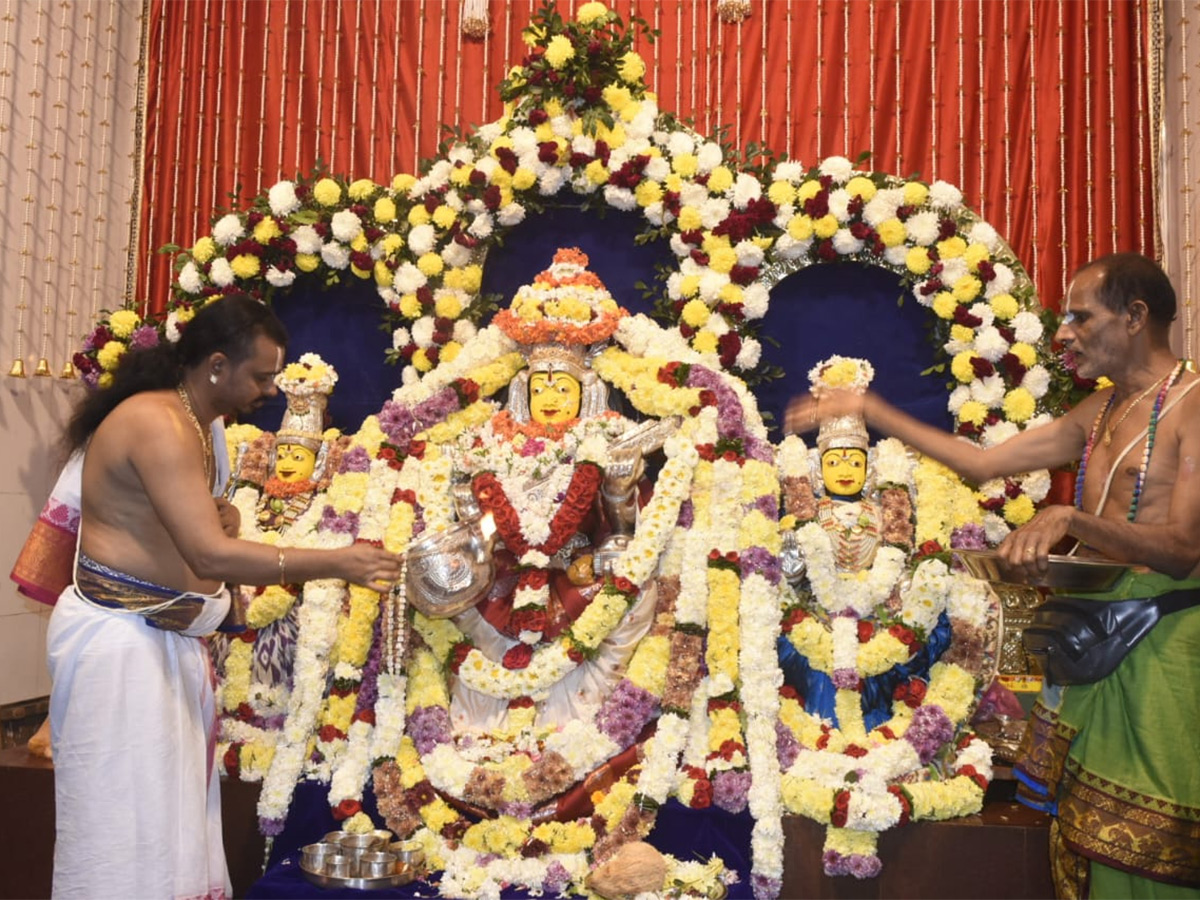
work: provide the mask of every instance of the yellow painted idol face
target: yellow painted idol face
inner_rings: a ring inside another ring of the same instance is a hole
[[[867,454],[862,450],[850,448],[830,448],[821,455],[823,481],[828,495],[838,497],[851,497],[861,492],[865,484],[867,467]]]
[[[297,483],[310,480],[314,471],[316,458],[315,453],[306,447],[296,444],[285,443],[276,446],[275,476],[282,481],[289,483]]]
[[[581,403],[581,386],[578,380],[566,372],[536,372],[531,374],[529,382],[530,398],[530,415],[533,420],[541,424],[559,424],[571,421],[578,416]]]

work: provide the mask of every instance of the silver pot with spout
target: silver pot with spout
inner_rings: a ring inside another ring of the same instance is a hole
[[[493,558],[496,529],[491,514],[462,521],[446,530],[423,536],[411,544],[407,552],[406,588],[409,602],[424,614],[432,618],[447,618],[462,612],[482,599],[493,584],[495,573]]]

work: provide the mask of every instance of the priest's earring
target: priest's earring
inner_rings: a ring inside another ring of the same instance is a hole
[[[218,380],[216,373],[210,373],[209,380],[211,384],[216,385]]]

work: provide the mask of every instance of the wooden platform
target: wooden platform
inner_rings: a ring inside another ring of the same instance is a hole
[[[28,900],[50,897],[55,827],[53,764],[29,754],[24,747],[0,750],[0,846],[3,850],[3,862],[0,866],[0,900]],[[255,811],[259,785],[222,781],[222,806],[225,850],[235,897],[243,896],[260,875],[264,856],[264,838],[258,833]]]
[[[878,842],[884,870],[877,879],[829,878],[822,873],[823,828],[807,820],[788,817],[784,820],[785,860],[782,897],[839,900],[873,900],[885,898],[1029,898],[1035,900],[1053,897],[1047,854],[1048,817],[1006,800],[992,800],[980,815],[945,823],[921,823],[885,833]],[[0,750],[0,843],[5,861],[0,867],[0,900],[49,898],[54,837],[53,765],[19,748]],[[244,896],[261,872],[265,843],[255,827],[258,785],[223,781],[222,798],[225,846],[235,897]]]
[[[959,900],[966,898],[1054,898],[1048,855],[1048,816],[1011,801],[989,801],[979,815],[946,822],[916,823],[881,834],[878,846],[884,869],[878,878],[861,880],[850,877],[829,878],[823,874],[821,860],[825,829],[810,820],[792,817],[784,818],[785,862],[781,897],[820,900],[884,900],[888,898],[921,898],[925,900]]]

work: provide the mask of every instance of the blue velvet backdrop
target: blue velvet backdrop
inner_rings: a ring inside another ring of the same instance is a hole
[[[881,394],[924,421],[946,428],[952,424],[946,409],[946,375],[919,375],[935,361],[929,336],[933,316],[905,292],[896,275],[889,270],[850,262],[810,266],[783,279],[772,291],[771,308],[762,323],[763,363],[783,367],[786,377],[758,384],[754,390],[776,438],[788,398],[808,388],[807,373],[814,363],[834,353],[869,358],[877,370],[874,386]],[[663,240],[639,246],[633,239],[645,222],[639,214],[608,210],[603,215],[561,205],[532,216],[508,232],[503,245],[492,249],[485,266],[482,292],[498,294],[506,304],[518,288],[549,266],[556,248],[576,245],[590,256],[590,268],[601,277],[616,300],[633,313],[650,313],[653,305],[635,285],[640,282],[662,289],[654,267],[673,264],[673,256]],[[391,345],[390,335],[381,329],[383,306],[372,281],[352,278],[327,291],[315,286],[297,288],[274,304],[290,333],[289,360],[305,352],[317,352],[337,369],[340,378],[330,405],[332,424],[351,433],[388,398],[399,382],[399,368],[384,362],[384,353]],[[283,411],[282,397],[261,408],[251,421],[265,430],[276,430]]]

